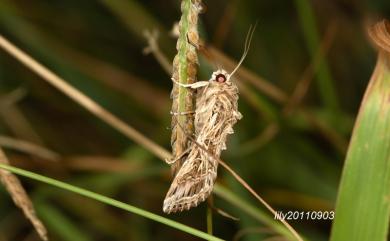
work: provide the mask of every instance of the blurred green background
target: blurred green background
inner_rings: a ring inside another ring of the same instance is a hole
[[[307,0],[283,1],[215,1],[203,1],[208,10],[200,16],[200,35],[208,46],[214,46],[230,58],[238,60],[241,56],[246,35],[250,25],[259,22],[249,54],[243,66],[255,74],[255,82],[262,80],[269,83],[286,97],[286,101],[275,100],[267,90],[261,90],[247,81],[240,97],[239,108],[244,117],[236,126],[223,157],[255,190],[277,210],[333,210],[346,149],[356,113],[376,60],[376,53],[366,35],[367,26],[379,19],[390,17],[390,1],[329,1]],[[0,0],[0,33],[103,106],[159,144],[169,149],[170,137],[170,92],[172,85],[170,77],[152,55],[145,55],[142,50],[148,45],[142,31],[158,29],[161,52],[171,61],[175,54],[176,40],[169,34],[173,24],[180,18],[180,1],[98,0],[94,1]],[[162,215],[162,203],[171,180],[169,167],[142,147],[132,142],[92,115],[41,79],[4,52],[0,50],[0,129],[2,134],[42,145],[59,154],[61,160],[54,161],[7,149],[7,154],[14,165],[77,185]],[[21,179],[33,200],[39,215],[48,227],[51,240],[199,240],[189,235],[151,221],[40,183]],[[274,236],[265,225],[237,206],[216,195],[214,205],[241,219],[237,222],[214,213],[214,232],[216,236],[230,240],[258,240]],[[38,240],[29,223],[15,206],[6,191],[0,186],[0,240]],[[328,240],[331,224],[329,220],[303,220],[290,222],[296,229],[311,240]],[[206,230],[206,204],[190,211],[168,217],[201,230]],[[230,175],[221,169],[217,182],[257,208],[262,209]],[[204,57],[200,56],[199,79],[208,79],[212,70]],[[289,98],[300,85],[308,85],[307,90],[297,96],[302,100],[291,107]],[[216,57],[213,62],[222,62]]]

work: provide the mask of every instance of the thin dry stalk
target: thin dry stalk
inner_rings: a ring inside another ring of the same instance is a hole
[[[69,84],[64,80],[54,73],[39,63],[7,40],[0,34],[0,47],[17,59],[27,67],[62,92],[96,116],[104,121],[126,136],[147,149],[151,150],[155,155],[162,159],[170,158],[170,153],[149,139],[144,136],[139,132],[99,105],[80,91]]]
[[[159,32],[156,30],[151,31],[145,30],[144,33],[143,33],[147,41],[148,45],[143,51],[144,54],[153,54],[154,57],[164,70],[164,71],[170,75],[172,74],[172,66],[168,60],[159,48],[158,43]]]
[[[24,213],[24,214],[30,221],[39,235],[42,240],[48,240],[47,231],[45,227],[36,215],[33,205],[26,192],[22,186],[18,178],[14,175],[8,171],[0,169],[0,179],[15,203]],[[9,162],[4,153],[0,147],[0,163],[4,164],[9,165]]]
[[[26,141],[6,136],[0,135],[0,145],[1,147],[16,150],[45,159],[53,161],[57,161],[60,157],[60,155],[55,152],[48,149],[42,146]]]
[[[234,221],[238,221],[240,220],[239,218],[234,216],[223,210],[214,206],[214,204],[210,204],[208,201],[208,208],[210,208],[217,213],[222,216],[226,218],[230,219]],[[212,196],[210,196],[208,200],[213,198],[212,197]]]

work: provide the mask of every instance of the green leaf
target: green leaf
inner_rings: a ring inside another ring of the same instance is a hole
[[[331,241],[343,241],[347,240],[360,241],[387,240],[390,209],[390,98],[390,45],[389,24],[385,22],[380,22],[370,32],[372,38],[380,47],[378,61],[361,105],[346,158],[339,191],[331,237]]]

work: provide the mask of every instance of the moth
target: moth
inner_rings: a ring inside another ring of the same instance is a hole
[[[197,143],[192,143],[187,151],[182,156],[186,155],[185,160],[176,174],[172,183],[166,195],[163,205],[163,212],[170,213],[187,210],[206,200],[212,191],[217,175],[218,160],[222,151],[226,149],[226,142],[228,135],[233,133],[233,126],[242,116],[238,109],[238,104],[239,94],[238,89],[232,78],[244,60],[249,50],[251,40],[255,27],[249,30],[245,43],[244,52],[239,62],[233,71],[229,73],[223,69],[219,69],[211,74],[211,78],[207,81],[199,81],[192,84],[182,84],[173,79],[172,80],[177,84],[184,87],[197,89],[194,125],[194,138]]]

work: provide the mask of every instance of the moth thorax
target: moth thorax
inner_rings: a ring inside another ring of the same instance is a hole
[[[213,72],[212,76],[211,81],[214,81],[218,83],[224,83],[229,79],[229,75],[225,70],[221,69],[219,70],[218,70],[214,72]]]

